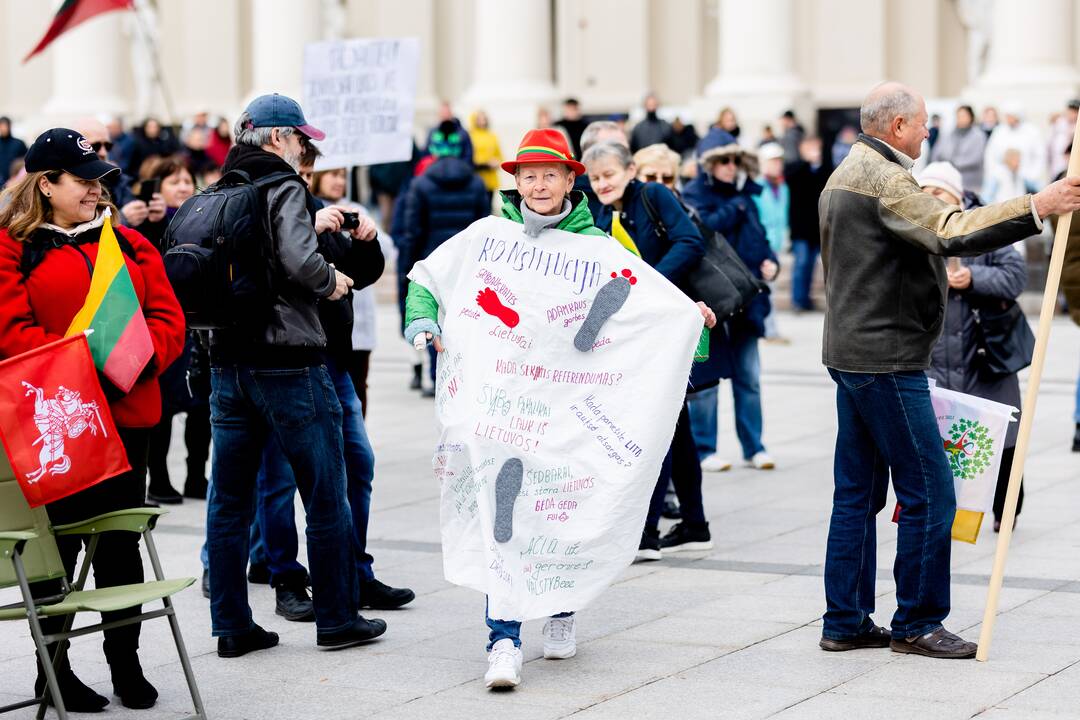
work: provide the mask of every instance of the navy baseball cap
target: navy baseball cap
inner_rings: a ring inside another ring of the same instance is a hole
[[[74,130],[63,128],[55,128],[40,134],[25,154],[25,171],[32,172],[62,170],[85,180],[100,180],[112,174],[121,172],[119,167],[101,160],[86,138]]]
[[[300,105],[294,100],[286,96],[275,93],[260,96],[251,101],[245,110],[251,119],[250,127],[292,127],[298,130],[312,140],[321,141],[325,139],[325,133],[307,123]]]

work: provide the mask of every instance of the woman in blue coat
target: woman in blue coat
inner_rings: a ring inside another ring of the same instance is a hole
[[[595,220],[596,226],[612,235],[676,286],[684,289],[688,273],[699,264],[705,252],[704,240],[672,191],[658,183],[643,183],[635,178],[636,168],[629,150],[624,144],[600,143],[590,147],[583,157],[592,188],[601,204]],[[703,509],[701,489],[701,474],[687,406],[684,401],[670,449],[664,463],[654,492],[639,551],[641,559],[660,559],[662,551],[699,550],[712,549],[711,537]],[[673,482],[681,507],[682,521],[660,539],[658,526],[669,481]]]
[[[775,279],[779,269],[776,256],[769,244],[754,198],[763,188],[749,179],[742,165],[750,158],[729,133],[714,127],[698,144],[697,153],[702,172],[684,188],[683,198],[698,214],[708,228],[723,235],[751,271],[758,277],[768,281]],[[742,311],[727,323],[733,358],[732,380],[737,434],[747,465],[762,470],[773,469],[774,463],[761,440],[763,420],[761,411],[759,340],[765,333],[765,319],[772,307],[768,295],[760,294]],[[699,452],[707,468],[727,469],[731,464],[716,460],[717,414],[717,398],[715,392],[705,391],[696,394],[691,403],[691,413]]]

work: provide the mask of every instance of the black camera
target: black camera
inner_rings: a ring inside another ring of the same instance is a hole
[[[341,227],[342,230],[352,230],[358,228],[360,224],[359,213],[357,212],[342,212],[344,218]]]

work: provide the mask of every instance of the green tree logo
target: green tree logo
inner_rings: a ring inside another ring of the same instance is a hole
[[[992,446],[993,440],[987,427],[983,424],[971,419],[961,418],[952,425],[943,443],[954,478],[965,480],[971,480],[987,469],[994,454]]]

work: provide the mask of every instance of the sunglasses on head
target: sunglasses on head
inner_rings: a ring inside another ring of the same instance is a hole
[[[96,152],[100,152],[101,148],[104,147],[107,152],[112,151],[114,144],[110,141],[99,141],[91,144],[91,148]]]
[[[675,174],[659,173],[644,173],[642,176],[645,182],[655,182],[670,183],[675,180]]]
[[[736,156],[732,155],[723,155],[716,158],[716,164],[723,165],[732,164],[739,165],[739,160]]]

